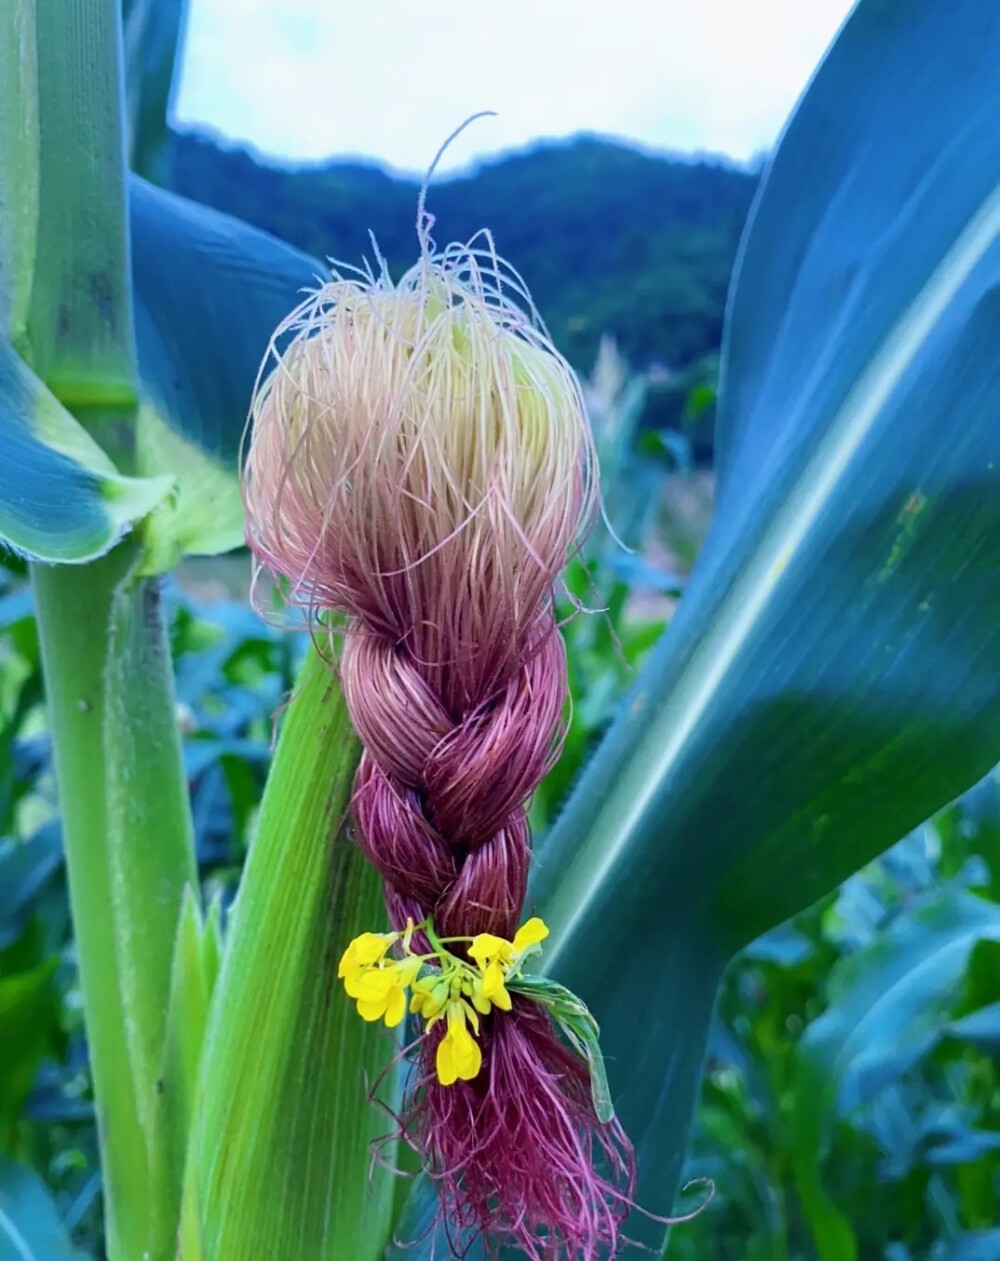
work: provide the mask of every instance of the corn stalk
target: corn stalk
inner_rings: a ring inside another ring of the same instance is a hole
[[[6,178],[17,178],[17,198],[5,200],[1,233],[8,248],[3,307],[7,337],[4,406],[15,410],[14,453],[60,468],[75,457],[85,467],[77,485],[94,487],[89,508],[107,507],[108,530],[91,532],[85,547],[46,550],[38,541],[66,507],[54,497],[46,520],[36,503],[33,580],[102,1158],[108,1252],[111,1259],[173,1257],[181,1178],[163,1158],[162,1064],[174,943],[185,886],[197,886],[192,833],[175,713],[172,670],[157,579],[143,577],[143,530],[139,525],[118,543],[133,518],[154,508],[170,485],[164,478],[142,482],[126,477],[134,465],[133,418],[137,402],[120,85],[121,20],[114,0],[42,0],[14,7],[13,38],[5,47],[0,159]],[[83,561],[76,564],[46,564],[43,559]],[[30,499],[19,523],[27,530]],[[137,511],[121,514],[123,497]]]

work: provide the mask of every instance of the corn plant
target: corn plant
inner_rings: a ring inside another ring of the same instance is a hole
[[[410,276],[333,277],[317,261],[128,174],[125,155],[159,173],[148,121],[167,98],[180,6],[126,5],[129,29],[157,69],[146,97],[133,86],[125,132],[121,15],[113,0],[25,0],[7,7],[0,80],[0,538],[31,563],[102,1156],[108,1254],[112,1259],[381,1258],[417,1238],[416,1257],[499,1244],[529,1257],[595,1257],[630,1236],[659,1247],[674,1202],[716,994],[727,961],[740,948],[811,903],[983,776],[999,759],[1000,288],[1000,13],[976,0],[860,0],[787,126],[751,214],[728,306],[717,417],[718,498],[712,531],[674,617],[529,866],[526,800],[549,764],[565,687],[551,589],[592,503],[593,450],[571,372],[514,298],[527,298],[486,243],[433,254],[423,216]],[[201,904],[160,589],[179,557],[234,549],[245,531],[257,554],[313,616],[314,644],[284,715],[234,913]],[[852,1258],[850,1232],[805,1157],[810,1223],[829,1258]],[[428,367],[414,428],[394,408],[417,390],[410,356]],[[972,892],[951,910],[972,931],[990,917]],[[242,496],[236,461],[248,409],[254,418]],[[503,491],[469,511],[480,476]]]

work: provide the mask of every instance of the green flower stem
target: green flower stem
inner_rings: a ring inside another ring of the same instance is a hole
[[[181,1242],[183,1261],[229,1261],[250,1256],[285,1261],[380,1261],[388,1241],[394,1178],[372,1159],[370,1144],[393,1126],[369,1101],[367,1092],[384,1073],[382,1097],[389,1086],[396,1042],[385,1028],[364,1023],[337,978],[338,959],[352,938],[386,923],[379,876],[343,831],[360,750],[333,669],[313,645],[287,710],[233,916],[209,1017],[186,1167]],[[382,1147],[381,1160],[392,1164],[393,1146]]]
[[[111,1261],[172,1261],[178,1192],[154,1174],[164,1163],[157,1157],[160,1078],[174,944],[185,886],[197,888],[192,829],[176,719],[171,663],[157,581],[134,577],[143,551],[134,537],[89,566],[33,566],[32,574],[62,819],[70,895],[101,1144],[108,1251]]]

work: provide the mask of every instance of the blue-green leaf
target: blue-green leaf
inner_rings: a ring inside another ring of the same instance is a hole
[[[188,0],[122,0],[125,65],[125,113],[127,125],[129,167],[134,171],[161,184],[169,183],[169,152],[170,136],[168,117],[176,83],[175,79],[179,48],[183,41]]]
[[[918,1059],[946,1032],[946,1024],[973,948],[980,939],[1000,940],[1000,906],[964,891],[953,889],[934,895],[901,915],[869,948],[845,960],[829,978],[830,1007],[808,1028],[801,1045],[804,1058],[822,1061],[836,1079],[839,1106],[845,1111],[867,1102]]]
[[[957,1135],[929,1148],[926,1154],[926,1159],[929,1165],[934,1166],[967,1164],[975,1161],[1000,1149],[1000,1132],[970,1129],[961,1135]]]
[[[982,1231],[966,1232],[952,1240],[934,1261],[996,1261],[1000,1254],[1000,1228]]]
[[[0,341],[0,441],[4,447],[0,464],[0,544],[38,561],[84,562],[106,553],[131,525],[163,503],[174,487],[171,477],[129,478],[120,476],[104,452],[21,360],[10,344]]]
[[[118,428],[108,411],[134,402],[134,351],[128,269],[122,123],[119,106],[119,18],[116,4],[57,0],[24,0],[5,7],[3,37],[0,41],[0,164],[4,194],[0,201],[0,337],[9,340],[48,388],[69,408],[95,407],[94,424],[113,442]]]
[[[814,952],[813,943],[792,925],[785,923],[771,930],[746,947],[742,956],[757,961],[774,963],[784,968],[790,968],[806,961]]]
[[[796,1097],[810,1103],[794,1112],[793,1161],[797,1188],[822,1261],[856,1261],[857,1247],[848,1223],[823,1190],[821,1172],[822,1153],[837,1111],[845,1112],[868,1101],[907,1070],[941,1038],[973,948],[980,939],[1000,940],[1000,906],[960,890],[949,890],[904,913],[869,948],[844,961],[830,977],[830,1007],[810,1025],[800,1044]],[[970,1134],[964,1133],[938,1149],[940,1162],[953,1161],[973,1159]]]
[[[73,1247],[59,1221],[54,1204],[47,1190],[34,1173],[0,1157],[0,1256],[6,1261],[87,1261],[85,1255]]]
[[[303,288],[316,285],[324,269],[318,262],[261,231],[132,177],[129,183],[136,332],[142,404],[137,422],[137,462],[141,474],[171,474],[180,488],[171,514],[160,514],[153,526],[152,543],[159,553],[152,564],[167,567],[181,554],[215,553],[240,545],[244,536],[236,470],[238,453],[256,377],[275,328],[296,304]]]
[[[33,900],[61,866],[63,859],[60,828],[57,821],[43,826],[33,837],[25,841],[0,840],[0,950],[4,949],[18,937],[32,908]]]
[[[717,442],[720,476],[715,523],[678,612],[542,850],[531,895],[554,931],[545,966],[587,1002],[601,1026],[615,1108],[639,1146],[639,1203],[654,1211],[669,1211],[696,1094],[713,995],[725,961],[738,948],[819,897],[983,775],[1000,759],[1000,244],[1000,8],[973,0],[860,0],[795,113],[765,178],[742,249],[727,317]],[[637,1218],[628,1228],[651,1242],[655,1229]]]
[[[945,1031],[949,1035],[959,1039],[985,1051],[995,1053],[1000,1052],[1000,1002],[996,1002],[950,1023]]]

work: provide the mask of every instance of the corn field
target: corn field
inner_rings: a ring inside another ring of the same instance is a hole
[[[433,166],[414,212],[413,267],[393,276],[378,255],[336,268],[170,190],[167,120],[185,11],[181,0],[3,0],[0,10],[0,990],[0,1259],[146,1261],[422,1261],[450,1257],[593,1261],[641,1246],[668,1260],[989,1261],[1000,1257],[1000,634],[1000,9],[981,0],[859,0],[797,106],[767,167],[744,234],[726,308],[710,481],[690,469],[683,434],[643,431],[646,382],[605,341],[593,373],[582,382],[553,342],[503,241],[433,239]]]

